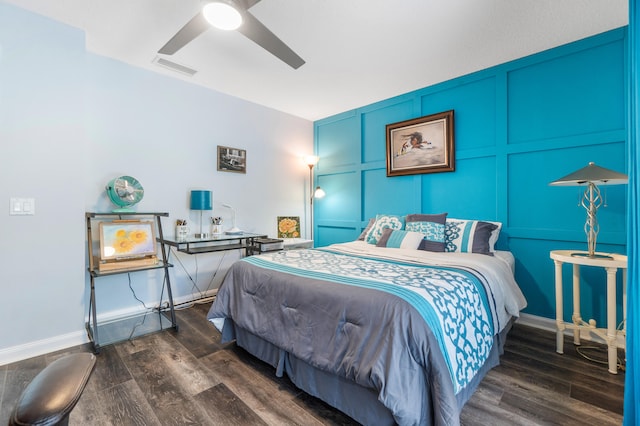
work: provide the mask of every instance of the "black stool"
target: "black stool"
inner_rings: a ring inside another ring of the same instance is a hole
[[[9,426],[28,425],[48,426],[59,425],[64,426],[68,425],[69,415],[80,398],[95,366],[96,358],[92,353],[79,353],[65,356],[53,362],[45,368],[33,379],[22,393],[9,421]]]

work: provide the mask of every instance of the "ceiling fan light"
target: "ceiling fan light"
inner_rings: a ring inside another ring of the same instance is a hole
[[[218,2],[213,2],[206,4],[203,8],[203,14],[206,20],[213,26],[222,30],[236,30],[242,23],[242,17],[238,10],[226,3]]]

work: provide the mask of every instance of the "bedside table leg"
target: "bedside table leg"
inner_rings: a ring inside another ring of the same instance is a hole
[[[579,326],[582,325],[582,320],[580,310],[580,265],[577,264],[573,264],[573,308],[572,323],[576,326],[573,331],[574,333],[574,345],[581,345],[581,339],[580,330]]]
[[[554,260],[555,268],[555,282],[556,304],[556,325],[557,329],[556,336],[556,352],[563,355],[564,333],[565,326],[563,318],[563,301],[562,278],[562,267],[563,263],[557,260]]]
[[[616,318],[617,320],[616,303],[616,276],[617,268],[613,267],[606,267],[607,277],[607,334],[608,356],[609,372],[613,374],[617,374],[617,345],[616,341],[617,337]]]

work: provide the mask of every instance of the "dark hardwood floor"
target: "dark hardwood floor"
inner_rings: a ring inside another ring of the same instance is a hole
[[[129,341],[104,347],[98,357],[97,367],[81,399],[71,415],[70,425],[284,425],[352,425],[356,422],[320,401],[299,391],[285,378],[275,378],[274,369],[254,358],[233,344],[221,345],[219,332],[205,319],[208,303],[177,311],[180,330],[160,332]],[[613,375],[608,373],[606,366],[588,361],[577,354],[571,341],[567,338],[564,356],[555,353],[555,337],[553,333],[516,324],[510,333],[500,365],[488,374],[461,413],[461,423],[467,425],[620,425],[622,417],[624,373]],[[0,424],[7,424],[10,412],[23,388],[48,363],[67,353],[90,350],[87,344],[0,367]],[[605,359],[606,352],[599,349],[594,355]]]

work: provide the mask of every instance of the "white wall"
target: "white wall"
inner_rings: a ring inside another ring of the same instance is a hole
[[[199,214],[187,208],[190,189],[212,189],[214,196],[214,210],[205,216],[223,216],[229,225],[231,212],[220,204],[232,204],[237,210],[237,225],[245,230],[275,235],[277,215],[298,215],[305,219],[308,169],[298,158],[312,152],[313,131],[311,122],[86,52],[83,32],[0,2],[0,179],[0,202],[5,203],[5,220],[0,221],[0,325],[0,365],[85,341],[84,323],[88,307],[89,285],[86,263],[85,211],[109,211],[112,207],[104,192],[106,182],[122,174],[134,176],[144,185],[145,197],[136,210],[170,212],[163,222],[166,234],[172,234],[176,218],[187,219],[194,233],[198,227]],[[171,272],[174,298],[179,301],[200,295],[189,278],[195,279],[200,289],[217,287],[229,264],[239,257],[237,252],[191,256],[172,253],[175,266]],[[107,318],[142,308],[130,291],[126,274],[96,281],[98,317]],[[247,149],[247,174],[217,172],[216,167],[216,145]],[[160,276],[156,271],[131,274],[131,285],[137,297],[152,305],[158,301]],[[8,216],[10,197],[34,197],[36,212],[35,216]]]

